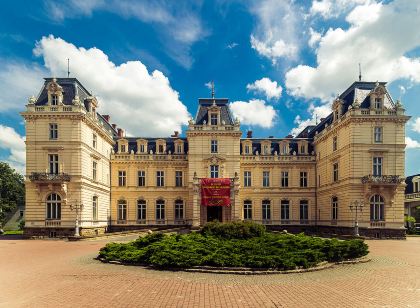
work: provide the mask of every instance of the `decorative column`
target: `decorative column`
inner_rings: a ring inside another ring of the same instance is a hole
[[[193,205],[192,207],[193,211],[192,220],[193,218],[192,224],[193,228],[199,228],[201,219],[200,214],[200,206],[201,208],[200,201],[200,184],[196,172],[194,172],[193,183]]]

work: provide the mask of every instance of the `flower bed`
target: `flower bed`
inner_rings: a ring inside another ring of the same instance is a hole
[[[109,243],[99,251],[99,258],[106,261],[118,261],[125,264],[139,264],[153,266],[159,268],[190,268],[200,266],[261,268],[279,270],[287,270],[313,267],[322,262],[336,262],[359,258],[368,254],[368,246],[361,240],[357,239],[349,240],[325,239],[298,234],[299,235],[266,232],[264,226],[248,222],[237,222],[228,224],[212,223],[206,225],[200,233],[165,235],[161,233],[153,233],[129,243]]]

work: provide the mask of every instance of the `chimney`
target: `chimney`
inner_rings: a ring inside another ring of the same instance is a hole
[[[178,138],[179,136],[179,131],[174,131],[174,134],[170,136],[173,138]]]
[[[109,124],[110,119],[110,115],[102,115],[102,116]]]
[[[248,130],[247,133],[247,138],[252,138],[252,130]]]
[[[122,128],[118,128],[118,137],[123,138],[124,136],[124,130]]]
[[[293,135],[288,135],[284,138],[293,138]]]
[[[112,128],[115,130],[117,130],[117,125],[115,124],[111,124]]]
[[[321,118],[320,121],[321,122],[325,120],[325,118]]]

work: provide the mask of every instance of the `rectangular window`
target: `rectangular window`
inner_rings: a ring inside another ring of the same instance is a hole
[[[419,182],[414,182],[414,192],[419,192]]]
[[[213,113],[212,115],[211,113],[211,119],[210,117],[211,121],[211,125],[217,125],[218,123],[218,115]]]
[[[244,220],[251,220],[252,218],[252,201],[248,200],[245,200],[244,203]]]
[[[337,220],[338,218],[338,199],[337,197],[333,197],[332,200],[332,220]]]
[[[58,158],[58,154],[50,154],[48,155],[49,161],[49,173],[52,174],[58,174],[59,172]]]
[[[118,207],[118,220],[126,220],[127,218],[127,204],[125,200],[119,200]]]
[[[176,200],[175,203],[175,218],[176,220],[180,220],[184,219],[184,204],[182,200]]]
[[[140,153],[145,153],[145,146],[146,145],[142,144],[140,146]]]
[[[98,198],[97,196],[93,196],[92,203],[92,217],[93,221],[97,221],[98,219]]]
[[[333,151],[336,151],[337,149],[337,136],[334,136],[333,139]]]
[[[161,143],[158,147],[158,152],[161,154],[165,153],[164,152],[164,147]]]
[[[218,178],[219,176],[219,166],[217,165],[211,165],[210,168],[210,177],[213,178]]]
[[[306,200],[301,200],[300,203],[300,218],[301,222],[302,220],[304,221],[308,220],[308,201]]]
[[[375,102],[374,107],[376,109],[381,109],[382,107],[382,99],[380,98],[375,98]]]
[[[269,187],[270,185],[270,181],[269,176],[270,178],[270,172],[268,171],[263,171],[263,187]]]
[[[55,106],[58,105],[58,96],[56,95],[51,95],[51,105]]]
[[[289,179],[288,175],[288,171],[282,171],[281,174],[281,187],[288,187],[288,183],[289,183],[288,179]]]
[[[98,135],[94,134],[92,136],[92,147],[96,149],[97,147],[97,136]]]
[[[180,144],[178,144],[176,148],[177,150],[176,154],[177,153],[178,154],[182,154],[182,145]]]
[[[146,219],[146,201],[144,200],[138,200],[137,203],[137,219],[141,221],[145,221]]]
[[[263,150],[263,154],[266,155],[270,155],[271,153],[271,149],[268,145],[264,145]]]
[[[288,144],[283,144],[281,152],[284,156],[285,155],[289,154],[289,148]]]
[[[262,219],[265,220],[271,220],[271,201],[269,200],[263,200],[262,203]]]
[[[164,220],[165,218],[165,201],[161,200],[157,200],[156,203],[156,220]]]
[[[157,171],[156,174],[156,185],[159,187],[163,187],[164,185],[164,171]]]
[[[247,145],[245,147],[245,154],[248,154],[246,155],[250,154],[250,147],[251,146]]]
[[[334,163],[333,166],[333,181],[336,182],[338,181],[338,163]]]
[[[97,179],[97,161],[93,161],[92,164],[92,178],[95,182]]]
[[[118,174],[118,186],[126,186],[126,171],[119,171]]]
[[[290,218],[290,204],[289,200],[281,200],[281,220],[289,220]]]
[[[218,153],[218,144],[217,140],[211,140],[211,153]]]
[[[381,127],[375,127],[374,130],[374,139],[375,143],[381,143],[383,139],[383,128]]]
[[[373,176],[382,176],[382,170],[383,158],[381,157],[373,157]]]
[[[249,171],[244,171],[244,187],[250,187],[251,185],[251,172]]]
[[[307,172],[300,172],[300,187],[307,187],[308,185]]]
[[[181,171],[175,171],[175,186],[178,187],[182,187],[183,185],[183,172]]]
[[[305,154],[306,153],[305,149],[305,145],[301,145],[300,150],[300,154]]]
[[[126,152],[126,146],[125,145],[121,145],[121,152]]]
[[[58,124],[54,123],[50,123],[49,126],[49,134],[50,132],[49,136],[50,140],[54,140],[58,139]]]
[[[147,185],[144,184],[146,184],[145,171],[141,170],[139,171],[138,172],[138,185],[139,187],[143,187]]]

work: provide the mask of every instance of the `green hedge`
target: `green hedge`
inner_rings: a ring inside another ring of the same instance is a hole
[[[156,233],[142,237],[130,243],[109,243],[99,251],[99,256],[109,261],[116,260],[125,263],[130,263],[150,265],[160,268],[186,268],[194,266],[217,266],[263,268],[269,268],[282,270],[311,267],[323,261],[333,262],[357,258],[368,254],[368,246],[361,240],[350,240],[324,239],[306,236],[302,234],[297,235],[268,233],[258,226],[253,227],[246,223],[242,227],[237,223],[232,223],[231,226],[221,227],[215,224],[205,227],[201,233],[193,233],[182,235],[167,235]]]

